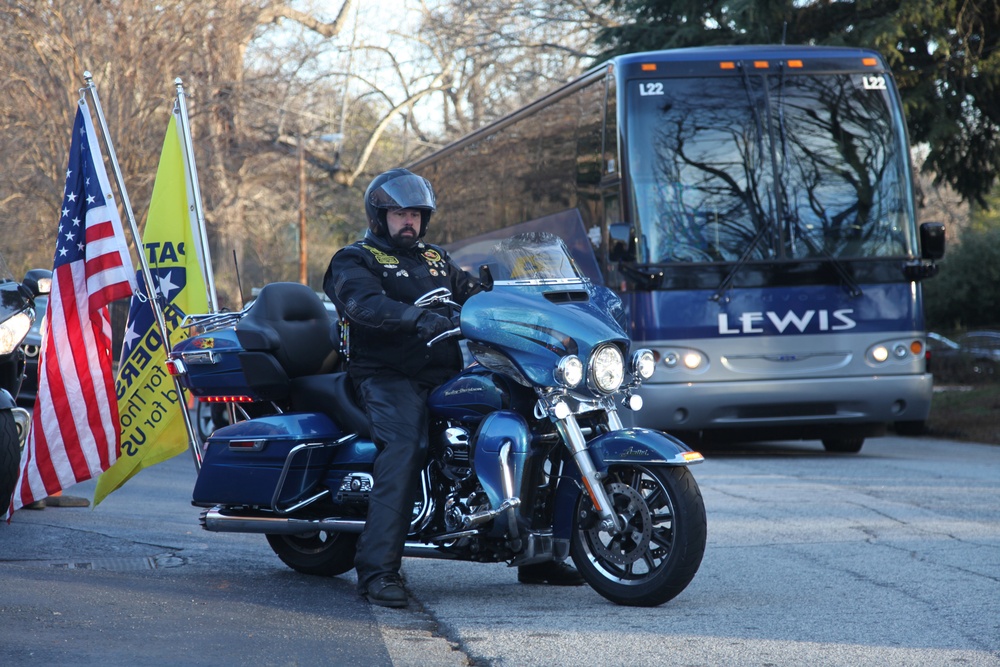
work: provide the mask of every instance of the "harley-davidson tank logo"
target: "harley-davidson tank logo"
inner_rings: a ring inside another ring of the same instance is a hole
[[[481,393],[483,388],[477,387],[461,387],[459,388],[449,389],[445,390],[444,395],[448,397],[456,396],[466,394]]]
[[[195,338],[192,343],[193,346],[201,349],[214,348],[215,346],[215,338]]]

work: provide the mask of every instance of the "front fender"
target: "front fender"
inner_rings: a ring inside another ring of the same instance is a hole
[[[699,453],[695,452],[678,439],[660,431],[638,428],[628,428],[604,434],[588,442],[588,451],[596,468],[605,473],[612,464],[631,464],[685,466],[702,462],[705,458]],[[580,474],[575,465],[570,464],[569,470],[564,473],[556,493],[554,536],[560,539],[569,539],[577,500],[581,492]]]
[[[603,434],[588,442],[588,448],[596,468],[604,472],[612,464],[633,463],[655,465],[684,466],[702,462],[704,458],[701,454],[694,451],[677,438],[660,431],[641,428],[628,428]]]

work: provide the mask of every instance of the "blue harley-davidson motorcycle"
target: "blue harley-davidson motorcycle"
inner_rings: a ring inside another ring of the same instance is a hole
[[[614,315],[622,310],[616,295],[581,276],[558,237],[529,233],[498,243],[480,271],[486,290],[471,297],[460,311],[460,327],[442,336],[462,335],[475,361],[430,396],[430,454],[421,474],[421,496],[414,506],[405,555],[522,565],[570,556],[588,583],[603,597],[622,605],[654,606],[674,598],[691,582],[702,560],[707,532],[703,498],[688,467],[703,457],[663,432],[624,427],[617,410],[642,407],[635,388],[652,374],[655,359],[649,350],[630,351],[630,341]],[[364,525],[376,452],[363,411],[357,406],[331,336],[327,312],[312,289],[292,282],[264,286],[255,302],[242,312],[192,318],[199,333],[173,347],[168,364],[196,397],[233,403],[238,421],[215,431],[207,440],[192,502],[206,508],[201,523],[209,531],[262,533],[282,562],[302,573],[332,576],[352,570],[357,538]],[[417,306],[458,308],[443,289],[425,296]]]

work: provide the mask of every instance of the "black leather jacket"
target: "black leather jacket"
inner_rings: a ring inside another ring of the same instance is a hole
[[[416,335],[416,320],[425,311],[413,305],[416,299],[435,288],[446,287],[451,290],[454,300],[461,304],[479,289],[478,281],[452,261],[442,248],[421,241],[408,249],[400,249],[368,231],[363,240],[343,248],[334,255],[324,278],[324,290],[336,305],[341,316],[349,320],[349,373],[357,379],[376,373],[382,369],[389,368],[413,377],[453,373],[461,368],[461,353],[456,339],[445,340],[429,347]]]

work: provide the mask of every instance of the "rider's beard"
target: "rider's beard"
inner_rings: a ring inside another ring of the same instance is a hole
[[[407,249],[415,245],[418,239],[418,233],[412,228],[406,227],[390,237],[391,242],[395,246],[403,249]],[[407,230],[411,234],[406,234]]]

